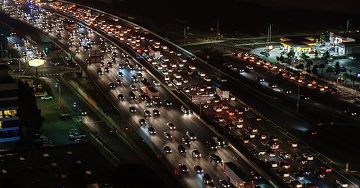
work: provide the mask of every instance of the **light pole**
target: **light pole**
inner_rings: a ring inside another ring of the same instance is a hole
[[[29,66],[34,67],[35,67],[36,74],[35,72],[36,78],[36,85],[35,83],[36,87],[35,90],[36,92],[38,85],[38,81],[37,83],[38,79],[38,75],[37,68],[45,63],[45,60],[41,59],[34,59],[32,60],[31,60],[27,63],[29,63]]]
[[[300,80],[299,78],[298,83],[297,97],[296,110],[298,112],[299,112],[300,102],[300,85],[302,82],[301,78]]]

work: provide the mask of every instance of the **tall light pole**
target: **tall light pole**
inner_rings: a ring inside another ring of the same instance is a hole
[[[29,66],[34,67],[35,67],[36,74],[35,72],[36,78],[36,86],[35,90],[36,92],[38,85],[38,81],[37,83],[38,79],[38,73],[37,68],[45,63],[45,60],[41,59],[34,59],[29,61]]]
[[[297,97],[296,110],[298,112],[299,112],[300,102],[300,85],[302,82],[301,78],[300,80],[299,78],[298,83]]]

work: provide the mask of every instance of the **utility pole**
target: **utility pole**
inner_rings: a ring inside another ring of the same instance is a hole
[[[300,100],[300,83],[298,83],[297,99],[296,110],[298,112],[299,112]]]
[[[217,36],[219,40],[220,38],[220,24],[218,19],[217,21]]]
[[[347,26],[347,33],[349,33],[350,32],[349,28],[350,30],[350,20],[348,18],[346,26],[347,24],[346,28]]]
[[[184,46],[186,44],[186,40],[185,42],[186,38],[186,28],[185,26],[183,31],[184,41]]]

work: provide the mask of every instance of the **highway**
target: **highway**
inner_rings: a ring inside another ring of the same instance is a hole
[[[251,179],[251,168],[243,161],[236,156],[236,154],[229,149],[223,148],[215,152],[208,150],[204,145],[205,141],[210,140],[214,134],[201,123],[197,118],[192,115],[183,115],[180,111],[180,104],[168,94],[167,95],[165,90],[159,86],[159,90],[162,95],[161,98],[165,99],[166,96],[170,96],[170,100],[174,101],[173,107],[168,108],[162,107],[158,108],[161,114],[161,118],[151,118],[148,120],[148,124],[152,125],[158,133],[156,136],[149,136],[147,129],[138,125],[139,118],[143,116],[143,111],[146,107],[143,101],[131,101],[131,103],[126,102],[126,101],[119,103],[116,97],[119,92],[128,93],[129,89],[127,89],[132,82],[129,77],[136,72],[127,70],[124,73],[123,85],[111,91],[113,98],[112,100],[118,103],[118,108],[122,110],[122,114],[127,114],[127,116],[132,118],[133,125],[138,127],[140,133],[144,138],[148,138],[152,143],[148,144],[158,147],[154,149],[157,153],[167,158],[174,166],[176,168],[178,163],[184,163],[188,166],[190,175],[181,176],[188,185],[192,187],[202,187],[201,176],[196,176],[192,168],[196,164],[200,164],[203,168],[205,173],[208,173],[216,182],[220,179],[225,179],[225,175],[222,173],[221,166],[215,165],[209,162],[209,155],[216,152],[224,162],[230,161],[235,162],[248,174],[247,178]],[[182,156],[176,151],[177,145],[179,145],[186,131],[201,132],[202,134],[197,135],[198,139],[192,143],[188,151],[187,157]],[[99,81],[102,85],[103,88],[108,88],[108,83],[117,79],[117,67],[114,66],[108,73],[99,77]],[[162,132],[169,131],[166,125],[169,122],[173,122],[177,125],[177,130],[173,131],[173,142],[168,143],[163,139]],[[191,159],[191,151],[196,148],[202,153],[203,159],[199,160]],[[87,67],[90,77],[97,77],[96,69],[101,66],[93,64]],[[168,144],[173,149],[173,153],[168,156],[163,155],[162,149],[165,144]],[[128,108],[129,105],[135,106],[138,112],[135,116],[129,113]],[[85,63],[87,58],[79,52],[76,56],[76,59],[81,59]],[[142,72],[145,78],[152,79],[146,72]],[[66,32],[62,32],[63,36],[62,38],[67,38]],[[67,45],[66,40],[60,40],[63,44]],[[104,58],[110,58],[107,53]],[[122,51],[115,51],[120,55]],[[116,60],[120,61],[123,59],[117,58]],[[74,49],[78,46],[74,46]],[[96,36],[91,37],[95,38]]]
[[[161,39],[157,38],[157,36],[150,35],[146,41],[133,43],[133,44],[140,43],[140,46],[143,45],[149,44],[149,42],[153,43],[154,47],[158,46],[162,48],[162,53],[165,57],[162,57],[162,61],[152,60],[157,62],[155,65],[161,64],[160,65],[167,64],[165,71],[159,69],[159,65],[157,69],[161,76],[157,76],[157,79],[163,84],[160,86],[156,86],[160,92],[162,99],[167,98],[174,102],[174,107],[170,107],[170,111],[167,107],[157,107],[160,111],[160,118],[149,118],[148,123],[154,127],[157,132],[156,136],[152,136],[148,135],[147,127],[140,127],[137,122],[143,117],[143,110],[146,109],[145,104],[139,101],[129,101],[127,94],[129,91],[129,85],[131,84],[138,85],[129,78],[136,75],[134,70],[120,70],[124,76],[123,84],[112,90],[109,89],[109,82],[116,82],[118,72],[118,68],[116,67],[109,68],[109,72],[99,76],[99,83],[101,83],[104,92],[111,91],[107,95],[109,100],[116,101],[117,96],[120,92],[123,93],[126,99],[124,102],[117,102],[113,104],[123,113],[128,115],[131,119],[133,125],[137,127],[141,136],[150,140],[149,145],[155,144],[154,152],[159,152],[165,144],[169,144],[173,151],[172,157],[168,157],[168,161],[175,167],[179,161],[185,163],[190,167],[195,164],[193,160],[188,160],[189,156],[185,159],[179,154],[176,155],[176,147],[186,131],[190,130],[196,134],[199,138],[199,141],[196,141],[190,146],[198,149],[203,152],[207,159],[211,152],[204,147],[204,142],[210,140],[214,134],[211,130],[193,115],[182,115],[179,109],[181,104],[168,92],[180,91],[179,97],[180,95],[189,98],[192,96],[185,91],[181,91],[186,87],[180,86],[174,86],[171,82],[164,82],[163,78],[167,78],[165,72],[169,72],[168,65],[173,66],[169,63],[165,62],[166,57],[171,57],[169,61],[176,61],[176,59],[180,60],[179,64],[191,61],[193,62],[189,65],[195,64],[197,70],[200,70],[206,73],[207,77],[210,77],[215,84],[222,84],[215,81],[216,77],[223,76],[221,73],[215,72],[205,64],[198,62],[191,57],[192,55],[176,47],[173,47],[172,44],[166,41],[162,41],[157,44],[157,42],[151,42],[151,38],[155,38],[155,40],[160,41]],[[236,158],[238,164],[242,167],[244,167],[244,171],[248,173],[250,178],[250,168],[245,162],[239,159],[234,152],[227,148],[221,148],[216,153],[225,161],[235,161]],[[165,130],[169,130],[165,126],[167,122],[175,122],[180,125],[181,128],[177,130],[175,134],[173,134],[173,139],[178,141],[177,145],[168,141],[164,141],[162,134]],[[194,87],[190,85],[196,84],[195,89],[196,91],[196,87],[205,87],[210,84],[207,80],[206,76],[201,76],[200,73],[194,73],[195,75],[199,74],[199,76],[185,76],[184,72],[179,72],[184,78],[188,80],[189,87]],[[216,166],[211,165],[209,162],[202,163],[205,172],[208,173],[217,180],[225,178],[220,169]],[[286,132],[275,131],[278,129],[267,128],[266,124],[262,124],[260,130],[272,134],[279,135],[279,140],[283,141],[279,143],[286,143],[288,138],[280,134],[289,134]],[[92,64],[88,66],[88,72],[91,78],[97,77],[97,71],[101,64]],[[183,179],[188,185],[196,186],[203,185],[199,183],[199,179],[193,176],[188,177],[183,177]],[[116,57],[115,62],[121,62],[126,58],[129,62],[126,64],[136,66],[135,62],[133,62],[134,58],[129,58],[125,55],[120,59]],[[319,182],[320,186],[323,182],[330,185],[335,186],[334,178],[330,176]],[[242,136],[244,133],[249,134],[249,129],[244,129],[244,132],[240,131],[236,131],[229,133],[234,135],[234,137]],[[85,62],[86,60],[86,55],[78,52],[75,58]],[[142,75],[149,80],[154,80],[154,78],[145,71],[141,71]],[[133,105],[138,111],[134,114],[130,114],[128,107]],[[64,30],[60,32],[61,37],[66,39],[70,38]],[[236,108],[244,105],[235,100],[233,106]],[[64,45],[67,45],[68,40],[62,39],[58,41]],[[253,141],[256,148],[260,147],[261,142]],[[104,62],[107,62],[105,58],[110,58],[109,53],[105,53],[104,58]],[[133,46],[133,50],[146,50],[143,48],[137,48]],[[294,153],[294,155],[301,155],[302,150]],[[174,49],[174,51],[167,50],[164,46],[168,48]],[[57,36],[56,32],[49,34],[54,36]],[[153,67],[150,74],[155,74]],[[116,51],[117,54],[122,54],[122,51]],[[249,123],[245,122],[245,126],[250,126]],[[76,51],[76,45],[71,50]],[[286,147],[280,150],[290,150]],[[288,183],[297,183],[297,181],[291,181]],[[81,38],[79,33],[76,38]],[[129,40],[129,46],[133,41]],[[223,85],[229,85],[229,81]],[[245,119],[251,119],[251,117],[246,117]],[[138,32],[136,27],[134,32]],[[143,61],[145,57],[140,57]],[[149,63],[151,66],[155,63]],[[317,180],[312,183],[318,183]],[[51,19],[51,14],[50,13],[49,19]],[[110,47],[111,50],[111,45],[105,45]],[[112,37],[109,37],[112,42]],[[138,55],[134,57],[139,58]],[[66,15],[68,13],[60,15]],[[128,23],[124,23],[126,26]],[[95,42],[99,42],[96,39]],[[74,41],[75,44],[78,41]],[[275,171],[281,171],[280,169]],[[334,176],[338,176],[335,173]],[[336,177],[337,180],[340,177]],[[313,178],[307,178],[310,180]],[[259,115],[256,114],[255,117]]]

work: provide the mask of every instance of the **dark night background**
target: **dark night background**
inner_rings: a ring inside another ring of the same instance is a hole
[[[343,1],[335,0],[274,0],[223,0],[219,1],[187,0],[176,1],[166,0],[94,0],[90,1],[84,0],[77,0],[77,2],[81,2],[98,6],[104,9],[110,10],[125,17],[130,16],[136,18],[133,21],[155,31],[160,34],[167,35],[171,35],[172,30],[176,30],[182,32],[183,26],[189,26],[194,29],[201,31],[210,31],[211,27],[216,28],[216,24],[219,19],[221,32],[231,35],[238,34],[255,36],[266,33],[266,28],[269,23],[274,24],[274,34],[292,33],[297,32],[322,31],[329,29],[336,30],[345,30],[346,24],[346,19],[350,20],[352,29],[359,28],[360,24],[360,9],[358,9],[359,0],[347,0]],[[160,26],[163,29],[155,29]]]

